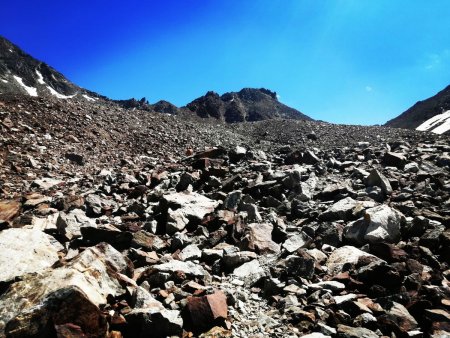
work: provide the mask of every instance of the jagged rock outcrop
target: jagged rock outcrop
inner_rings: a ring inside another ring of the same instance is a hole
[[[267,89],[262,89],[245,88],[238,92],[234,92],[226,93],[220,96],[217,93],[210,91],[206,95],[196,99],[187,105],[188,109],[195,114],[203,118],[211,117],[217,119],[230,123],[248,121],[257,121],[271,119],[286,119],[311,120],[311,118],[294,109],[287,106],[278,101],[277,94]]]

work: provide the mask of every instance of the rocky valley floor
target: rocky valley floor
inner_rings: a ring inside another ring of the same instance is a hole
[[[187,117],[124,109],[112,103],[103,104],[2,95],[0,101],[0,337],[334,337],[448,337],[450,333],[450,141],[447,136],[379,127],[346,126],[307,121],[277,120],[229,125]]]

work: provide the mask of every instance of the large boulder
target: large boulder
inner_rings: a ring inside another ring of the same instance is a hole
[[[164,195],[161,201],[162,208],[167,210],[167,214],[166,233],[171,234],[183,230],[189,222],[193,221],[200,222],[206,214],[213,212],[219,204],[219,202],[208,198],[195,192],[185,191],[187,192],[180,192]]]
[[[383,242],[381,241],[395,243],[399,241],[401,236],[400,231],[402,227],[406,222],[405,217],[402,213],[385,205],[380,205],[366,210],[364,216],[364,220],[367,224],[367,229],[364,238],[368,243]]]
[[[366,208],[374,207],[377,203],[370,201],[357,201],[350,197],[345,198],[335,203],[319,216],[321,220],[329,221],[344,220],[349,220],[357,218],[363,211]]]
[[[4,282],[12,280],[27,273],[40,272],[48,268],[59,260],[58,252],[63,250],[63,246],[53,237],[44,233],[39,230],[29,229],[12,228],[0,232],[0,282]]]
[[[347,264],[354,265],[358,265],[361,258],[367,263],[377,261],[383,261],[375,256],[360,250],[355,247],[351,246],[344,246],[334,250],[328,258],[326,265],[328,269],[328,274],[335,275],[343,271],[343,269]]]
[[[0,296],[0,337],[5,331],[10,337],[35,336],[46,336],[46,331],[54,318],[61,318],[56,321],[61,324],[68,323],[74,323],[80,326],[85,333],[97,330],[104,331],[104,318],[100,315],[98,305],[106,304],[108,295],[115,297],[125,292],[119,281],[120,275],[131,274],[130,262],[111,246],[103,243],[87,249],[77,256],[69,264],[53,270],[48,269],[40,273],[25,275],[22,280],[11,285],[7,291]]]
[[[368,243],[376,243],[381,242],[396,243],[400,240],[401,230],[406,221],[404,215],[400,212],[385,205],[381,205],[376,207],[368,209],[364,212],[364,217],[347,225],[344,230],[344,236],[347,241],[358,245],[362,245]]]

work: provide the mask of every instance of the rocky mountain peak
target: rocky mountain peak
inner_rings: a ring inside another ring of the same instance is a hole
[[[190,111],[203,118],[212,117],[230,123],[248,121],[256,121],[272,119],[284,119],[311,120],[311,118],[294,109],[287,106],[278,101],[276,92],[271,91],[267,89],[244,88],[238,92],[230,92],[220,95],[212,91],[207,92],[204,96],[198,98],[187,105],[187,107]]]

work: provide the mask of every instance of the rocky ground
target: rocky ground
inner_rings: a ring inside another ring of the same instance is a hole
[[[231,125],[122,108],[118,105],[0,95],[0,336],[11,337],[356,337],[447,337],[450,333],[450,181],[450,142],[446,136],[377,127],[340,126],[312,121],[264,121]]]

